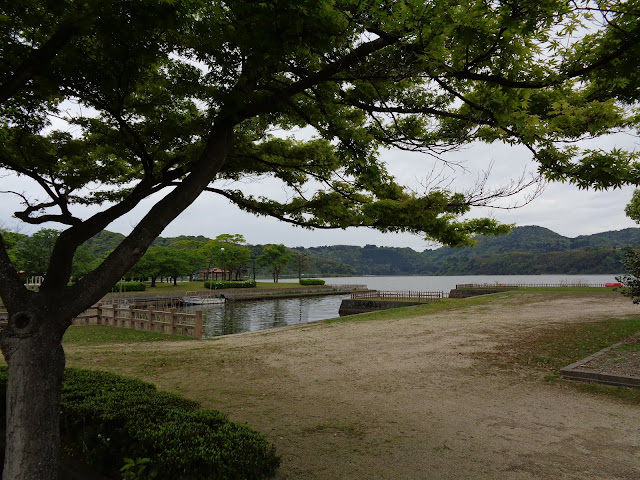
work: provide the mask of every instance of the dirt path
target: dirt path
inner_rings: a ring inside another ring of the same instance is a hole
[[[319,324],[231,336],[214,341],[147,344],[136,346],[80,347],[68,348],[69,364],[107,369],[155,382],[161,388],[173,390],[229,413],[233,420],[247,423],[273,441],[283,459],[278,480],[366,479],[632,479],[640,478],[640,407],[541,381],[515,368],[512,372],[499,371],[476,355],[491,350],[511,334],[523,334],[539,325],[595,319],[608,315],[638,314],[638,307],[622,297],[545,299],[535,296],[496,297],[487,305],[413,318],[352,323]]]

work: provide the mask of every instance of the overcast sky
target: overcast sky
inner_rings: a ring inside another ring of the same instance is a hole
[[[302,246],[307,247],[329,245],[367,245],[409,247],[421,251],[435,246],[417,235],[405,234],[384,234],[365,228],[352,228],[345,230],[307,230],[265,217],[258,217],[242,212],[223,198],[205,192],[163,232],[162,236],[169,237],[181,235],[203,235],[212,238],[222,233],[242,234],[249,244],[282,243],[290,247]],[[571,237],[638,226],[624,215],[624,208],[631,198],[633,187],[601,192],[580,190],[571,185],[556,183],[548,185],[542,194],[523,207],[510,210],[478,208],[472,211],[471,216],[490,216],[504,223],[542,226],[567,237]],[[525,172],[536,170],[525,148],[514,148],[497,145],[477,145],[445,157],[452,163],[462,163],[464,167],[444,168],[425,155],[394,151],[384,151],[381,155],[391,173],[414,190],[420,191],[431,172],[441,172],[453,189],[463,190],[475,184],[479,174],[492,164],[489,185],[500,186],[518,178]],[[0,226],[30,234],[37,229],[17,221],[12,215],[18,206],[16,196],[0,195]],[[107,230],[127,234],[151,203],[147,202],[129,215],[111,224]],[[280,186],[268,181],[242,184],[243,191],[256,194],[267,194],[282,198],[284,194]],[[17,190],[32,195],[39,193],[33,186],[13,176],[5,176],[0,179],[0,190]],[[637,149],[639,139],[626,135],[598,142],[603,146],[617,145]],[[62,228],[52,224],[48,228]],[[510,201],[522,201],[521,197]]]

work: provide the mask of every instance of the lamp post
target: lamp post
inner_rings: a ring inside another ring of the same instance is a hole
[[[252,264],[253,281],[255,282],[256,281],[256,277],[255,264],[256,258],[254,254],[251,258]]]
[[[222,267],[223,281],[227,280],[226,279],[226,275],[224,257],[224,247],[221,247],[222,263]]]

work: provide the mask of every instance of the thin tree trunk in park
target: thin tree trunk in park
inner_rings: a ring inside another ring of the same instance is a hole
[[[5,456],[3,480],[57,480],[60,454],[60,399],[62,378],[65,365],[65,359],[61,341],[64,330],[59,321],[57,328],[50,328],[56,324],[41,313],[23,311],[12,315],[9,325],[9,335],[3,335],[2,349],[8,364],[9,376],[7,387],[7,422]]]

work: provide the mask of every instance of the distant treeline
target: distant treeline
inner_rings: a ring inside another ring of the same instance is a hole
[[[418,252],[410,248],[340,245],[305,248],[301,247],[289,248],[291,260],[281,272],[281,276],[386,275],[451,275],[560,274],[612,274],[625,273],[622,262],[626,248],[640,248],[640,227],[571,238],[564,237],[542,227],[526,226],[513,228],[512,233],[496,237],[478,237],[476,246],[461,248],[444,247]],[[23,270],[36,271],[44,268],[28,265],[47,259],[55,237],[55,231],[43,230],[30,237],[4,232],[5,243],[9,245],[9,253]],[[179,275],[189,275],[211,263],[198,254],[212,240],[203,236],[159,237],[153,245],[180,257],[169,263],[174,266],[188,259],[188,265],[183,265]],[[74,258],[74,270],[79,274],[92,268],[124,239],[124,235],[103,231],[84,244]],[[245,257],[237,265],[237,275],[252,276],[254,267],[258,277],[271,276],[271,271],[254,260],[263,253],[265,245],[245,245]],[[227,246],[226,267],[231,268],[232,250]],[[231,238],[235,235],[221,235]]]

